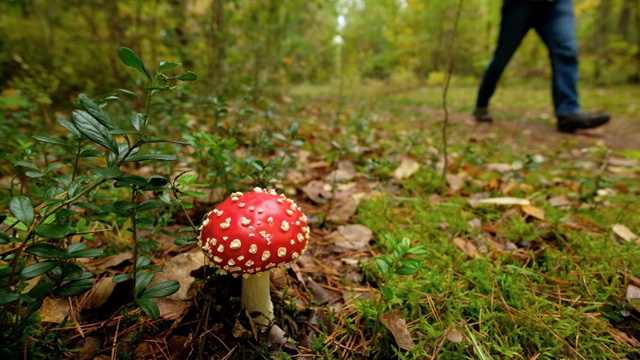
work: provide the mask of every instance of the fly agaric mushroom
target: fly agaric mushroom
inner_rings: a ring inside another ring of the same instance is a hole
[[[256,320],[260,323],[266,325],[273,319],[273,305],[270,298],[269,277],[268,271],[273,270],[297,259],[307,248],[310,230],[307,224],[307,218],[296,203],[273,190],[256,188],[251,192],[242,193],[238,192],[234,193],[217,207],[206,215],[200,228],[199,242],[209,262],[223,273],[243,276],[241,302],[242,307],[252,313],[260,313],[261,317]]]

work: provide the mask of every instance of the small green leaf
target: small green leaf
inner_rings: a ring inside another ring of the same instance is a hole
[[[43,274],[59,266],[60,262],[53,260],[48,260],[29,265],[23,268],[20,274],[23,279],[28,280]]]
[[[0,232],[0,244],[7,244],[13,241],[11,240],[14,239],[7,234],[3,232]]]
[[[421,268],[422,267],[420,263],[415,262],[403,261],[400,267],[396,269],[394,273],[400,275],[411,275],[417,273]]]
[[[116,155],[119,154],[119,150],[118,145],[113,136],[109,134],[109,129],[103,125],[86,112],[85,111],[75,110],[72,114],[75,125],[82,134],[93,141],[109,150]]]
[[[381,289],[383,295],[386,300],[392,300],[394,296],[393,293],[392,289],[386,286],[383,286]]]
[[[45,173],[39,172],[28,171],[24,173],[26,176],[33,179],[37,179],[45,177],[46,175]]]
[[[198,241],[196,237],[192,236],[181,236],[177,238],[176,239],[174,242],[175,245],[183,246],[184,245],[189,245],[198,243]]]
[[[92,100],[84,94],[80,94],[78,99],[80,104],[85,111],[89,114],[101,124],[110,130],[114,130],[118,128],[111,118],[108,115],[105,111]]]
[[[197,80],[198,77],[197,74],[191,71],[188,71],[184,73],[175,78],[181,81],[193,81]]]
[[[203,198],[208,196],[206,193],[202,192],[188,190],[186,191],[181,191],[181,194],[184,196],[189,196],[197,198]]]
[[[137,131],[121,129],[117,129],[115,130],[111,130],[110,129],[109,134],[114,135],[136,135],[140,133]]]
[[[60,277],[61,277],[63,281],[72,280],[78,280],[84,278],[85,273],[82,268],[78,265],[72,262],[69,262],[64,264],[61,268],[61,273]],[[89,272],[89,278],[92,276]]]
[[[153,81],[151,77],[145,68],[142,62],[138,56],[130,49],[122,46],[119,50],[118,54],[122,62],[126,65],[131,67],[135,69],[141,73],[146,76],[149,81]]]
[[[40,171],[40,168],[35,164],[23,161],[16,161],[12,163],[16,166],[22,167],[26,167],[33,170],[38,171]]]
[[[104,152],[95,148],[85,148],[80,151],[80,157],[84,157],[85,158],[103,156],[104,154]]]
[[[150,264],[152,262],[150,258],[144,255],[143,255],[139,257],[136,262],[136,267],[139,268],[143,267]]]
[[[143,98],[143,96],[142,95],[132,91],[125,89],[118,89],[116,90],[125,94],[141,98]]]
[[[163,207],[164,205],[163,203],[157,200],[153,199],[149,199],[142,202],[138,205],[138,211],[141,211],[155,209]]]
[[[41,282],[30,289],[28,293],[28,297],[35,299],[41,299],[47,296],[55,289],[56,285],[53,282],[44,280],[46,281]],[[30,302],[34,300],[26,300]]]
[[[141,132],[144,126],[146,116],[140,113],[134,113],[131,118],[131,125],[137,130],[135,131]]]
[[[158,306],[149,298],[137,298],[136,303],[143,311],[147,315],[154,320],[158,319],[160,316],[160,312]]]
[[[35,215],[33,206],[30,199],[24,196],[17,196],[12,198],[9,204],[9,209],[13,215],[17,219],[27,226],[29,226],[32,224]]]
[[[115,187],[142,187],[147,185],[147,181],[144,177],[137,175],[129,174],[125,174],[115,178],[116,182]]]
[[[112,280],[113,283],[120,283],[132,279],[132,276],[129,274],[119,274],[115,276],[114,276]]]
[[[385,257],[377,257],[374,259],[378,268],[383,275],[385,275],[389,273],[391,267],[388,261]]]
[[[179,282],[175,280],[170,280],[163,282],[159,283],[148,289],[142,294],[141,298],[152,298],[163,297],[168,296],[173,294],[179,290],[180,286]]]
[[[69,245],[66,251],[69,257],[74,258],[86,258],[101,256],[104,252],[100,249],[87,249],[87,245],[85,243],[77,242]]]
[[[59,118],[58,117],[57,122],[71,133],[77,137],[81,137],[81,134],[78,130],[73,123],[65,119]]]
[[[39,236],[46,238],[53,239],[58,239],[63,238],[75,233],[76,229],[73,227],[68,225],[50,224],[42,224],[35,227],[35,233]]]
[[[92,167],[91,172],[103,178],[108,179],[113,179],[118,177],[122,175],[122,172],[116,167],[110,167],[108,168],[93,168]]]
[[[44,136],[35,135],[31,137],[40,142],[45,143],[60,145],[65,146],[69,146],[65,141],[58,137]]]
[[[53,292],[54,295],[68,297],[77,296],[82,294],[90,290],[93,286],[93,282],[88,279],[82,279],[80,280],[74,280],[60,287],[56,288]]]
[[[181,65],[183,64],[175,62],[169,61],[162,61],[161,60],[160,65],[158,68],[158,73],[162,73],[168,70],[176,67]]]
[[[162,139],[152,138],[147,141],[149,143],[170,143],[187,146],[192,145],[188,142],[184,141],[173,140],[169,139]]]
[[[139,295],[140,295],[147,285],[148,285],[155,275],[155,274],[151,272],[147,272],[139,271],[136,275],[135,289],[135,293]]]
[[[11,303],[19,299],[20,298],[20,294],[11,292],[3,291],[5,290],[0,290],[0,306],[6,305]]]
[[[412,254],[417,255],[429,253],[425,246],[417,246],[412,248],[411,248],[406,251],[407,254]]]
[[[66,258],[66,254],[61,251],[56,247],[50,244],[43,243],[39,243],[28,247],[24,251],[29,254],[34,255],[45,258]]]
[[[127,162],[134,162],[151,160],[170,161],[177,161],[178,159],[177,157],[173,155],[163,154],[136,154],[128,157],[126,159]]]

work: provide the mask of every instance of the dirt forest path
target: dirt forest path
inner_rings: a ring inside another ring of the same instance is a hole
[[[505,141],[520,141],[523,146],[543,147],[552,148],[569,144],[577,147],[604,146],[614,151],[629,150],[640,151],[640,118],[632,118],[628,116],[616,116],[615,112],[610,123],[598,129],[582,130],[572,134],[559,133],[555,128],[555,119],[546,120],[534,119],[522,119],[518,120],[495,118],[491,124],[477,123],[470,114],[453,113],[448,117],[455,133],[468,136],[494,134],[501,137]],[[443,110],[422,109],[424,113],[438,119],[444,119],[444,114]]]

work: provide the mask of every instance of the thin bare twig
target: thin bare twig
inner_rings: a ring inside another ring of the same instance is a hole
[[[448,133],[449,117],[447,99],[448,91],[453,71],[453,60],[454,54],[453,50],[458,29],[459,20],[462,8],[463,0],[459,0],[454,22],[453,34],[452,35],[449,47],[449,52],[446,69],[446,77],[443,89],[442,100],[442,104],[444,112],[444,120],[442,129],[443,155],[444,159],[441,180],[441,184],[444,184],[448,165]]]

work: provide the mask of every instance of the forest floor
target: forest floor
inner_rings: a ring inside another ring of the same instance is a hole
[[[602,128],[570,134],[557,133],[545,86],[508,86],[495,95],[493,124],[478,124],[470,116],[474,87],[454,86],[448,91],[447,147],[443,146],[442,86],[396,89],[381,82],[347,88],[339,95],[335,87],[298,87],[282,99],[269,117],[280,120],[255,124],[238,137],[255,138],[251,132],[285,133],[291,123],[300,125],[296,137],[305,141],[303,146],[282,145],[272,158],[291,156],[296,161],[276,187],[296,200],[308,217],[312,233],[308,251],[294,265],[271,274],[276,320],[271,328],[263,329],[239,308],[240,278],[211,274],[197,245],[176,246],[173,237],[159,233],[152,236],[160,245],[153,252],[154,261],[164,269],[153,282],[175,279],[182,285],[178,294],[157,299],[161,318],[153,322],[130,307],[131,289],[111,281],[114,275],[127,272],[134,260],[127,234],[118,230],[96,235],[92,246],[112,246],[109,256],[82,262],[96,277],[94,288],[78,299],[47,298],[39,314],[47,337],[30,339],[43,348],[65,348],[67,358],[114,359],[124,357],[139,359],[298,359],[491,359],[640,359],[640,346],[640,204],[640,97],[635,87],[584,88],[583,102],[604,108],[613,114],[613,121]],[[217,201],[199,201],[187,214],[197,222]],[[406,275],[400,269],[407,259],[420,259],[418,272]],[[167,230],[176,233],[189,222],[180,214]],[[241,158],[258,146],[250,144],[236,152]],[[230,109],[227,126],[240,112],[240,106]],[[392,271],[379,265],[386,258]]]

